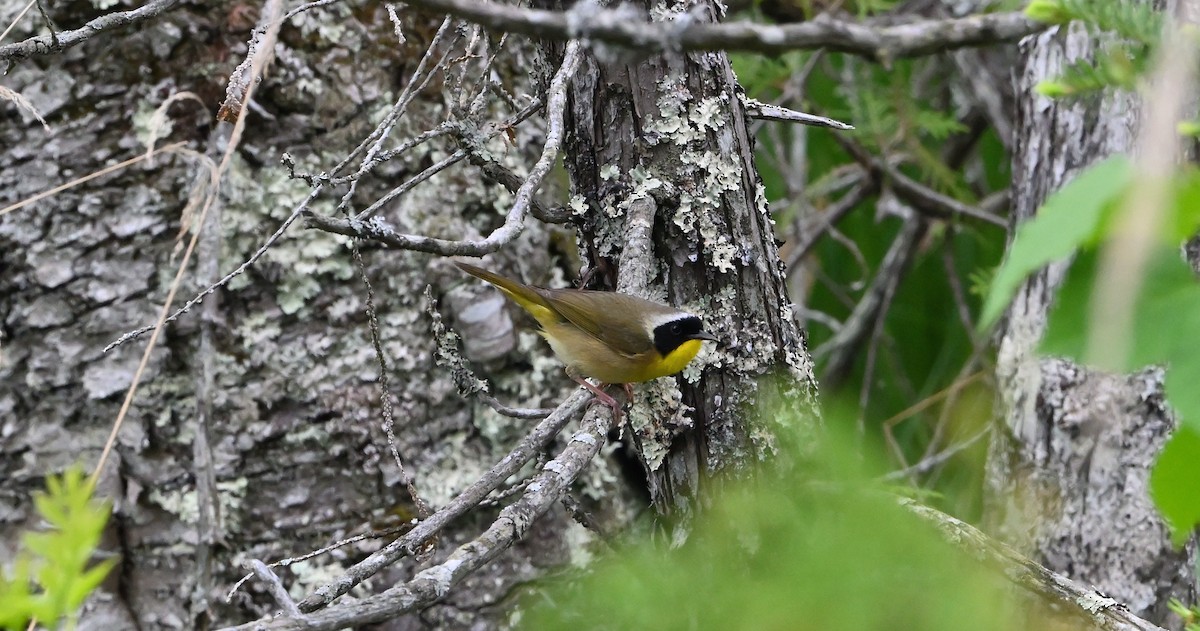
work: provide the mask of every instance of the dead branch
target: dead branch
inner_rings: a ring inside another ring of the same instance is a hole
[[[696,50],[741,50],[772,54],[795,50],[824,49],[858,55],[878,61],[920,56],[967,47],[1017,41],[1024,36],[1045,30],[1048,25],[1030,20],[1020,12],[1009,12],[944,19],[924,20],[898,25],[882,25],[856,22],[824,16],[803,23],[774,25],[740,22],[713,24],[694,21],[656,22],[631,20],[627,10],[601,8],[593,2],[581,1],[565,12],[521,8],[509,5],[468,0],[413,0],[412,5],[439,13],[448,13],[498,31],[512,32],[548,39],[566,39],[583,38],[621,45],[641,51]]]
[[[566,86],[582,58],[582,43],[575,41],[568,45],[562,64],[554,76],[547,94],[547,133],[542,155],[532,168],[529,175],[515,194],[515,198],[503,224],[484,239],[458,241],[398,233],[376,216],[365,222],[358,218],[342,219],[306,213],[308,227],[360,238],[374,240],[394,248],[452,256],[481,256],[496,251],[520,235],[533,198],[543,179],[556,162],[563,135],[563,114],[566,103]],[[361,215],[367,215],[371,209],[380,206],[379,201]]]
[[[1088,588],[1069,578],[1045,568],[1005,544],[991,538],[969,524],[908,498],[902,498],[900,503],[919,517],[935,526],[946,540],[975,557],[990,562],[1008,579],[1017,585],[1054,602],[1061,603],[1085,617],[1099,629],[1106,631],[1165,631],[1164,629],[1131,613],[1123,604],[1093,589]]]
[[[806,113],[777,105],[769,104],[753,99],[743,97],[743,105],[747,114],[752,118],[782,122],[797,123],[806,125],[844,130],[854,130],[853,126],[837,120],[821,116]]]
[[[609,415],[599,409],[585,417],[582,428],[574,435],[559,456],[547,463],[528,486],[526,493],[514,503],[502,510],[490,527],[476,539],[457,548],[443,563],[419,572],[410,581],[393,587],[379,594],[300,616],[285,616],[272,620],[249,623],[230,630],[282,630],[329,631],[386,620],[426,605],[445,595],[450,588],[474,571],[497,557],[525,534],[534,522],[559,500],[603,445],[610,422]]]
[[[873,156],[864,147],[848,139],[835,136],[835,140],[858,162],[881,181],[885,181],[899,198],[912,205],[914,209],[927,216],[940,219],[945,219],[957,216],[978,220],[1006,229],[1009,223],[1006,219],[933,190],[902,173],[887,160]]]
[[[508,454],[479,479],[456,496],[450,503],[419,523],[410,531],[349,569],[339,578],[319,588],[299,604],[302,611],[311,611],[324,607],[353,587],[404,556],[412,554],[447,525],[473,508],[536,455],[538,450],[561,431],[566,424],[592,397],[590,391],[580,388],[559,405],[552,414],[542,421]]]
[[[20,42],[0,46],[0,60],[12,62],[38,55],[53,54],[82,43],[104,32],[138,23],[158,16],[174,8],[181,0],[155,0],[143,6],[127,11],[114,12],[92,20],[77,29],[32,37]]]

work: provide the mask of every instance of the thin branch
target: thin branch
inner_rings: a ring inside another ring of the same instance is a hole
[[[341,1],[343,0],[315,0],[317,1],[308,2],[289,11],[280,18],[280,22],[286,22],[296,15],[312,9],[327,6]]]
[[[429,505],[420,495],[416,489],[412,476],[406,468],[398,448],[394,430],[394,420],[390,382],[390,370],[382,341],[374,298],[375,294],[367,272],[358,241],[353,241],[351,245],[352,255],[366,290],[366,312],[372,344],[380,370],[377,381],[383,420],[382,428],[386,436],[389,448],[398,470],[399,476],[405,485],[410,498],[416,507],[419,519],[426,519],[430,513]]]
[[[1053,602],[1058,603],[1081,615],[1098,628],[1107,631],[1164,631],[1166,630],[1134,615],[1121,603],[1062,575],[1045,568],[1006,545],[991,538],[969,524],[908,498],[901,498],[900,503],[919,517],[935,526],[945,539],[974,557],[989,561],[1010,581]]]
[[[806,125],[844,130],[851,130],[855,129],[852,125],[833,119],[794,110],[782,106],[763,103],[755,99],[744,98],[743,102],[746,112],[751,118],[784,122],[797,123]]]
[[[1008,224],[1006,219],[933,190],[902,173],[888,161],[871,155],[865,148],[851,140],[834,135],[834,139],[857,161],[865,168],[885,180],[898,197],[926,216],[942,219],[960,216],[983,221],[1007,230]]]
[[[949,446],[941,451],[924,458],[915,464],[898,470],[892,471],[884,475],[881,479],[888,482],[896,482],[906,478],[919,476],[927,473],[973,445],[991,432],[991,426],[985,426],[982,430],[962,442]]]
[[[296,604],[291,598],[277,575],[263,562],[257,559],[253,559],[247,564],[253,573],[266,587],[268,592],[280,607],[285,615],[297,617],[302,615]]]
[[[513,418],[525,419],[544,418],[554,411],[549,409],[514,408],[501,403],[490,394],[490,383],[477,377],[471,369],[469,363],[462,355],[458,347],[459,335],[451,330],[444,323],[431,287],[427,285],[424,295],[426,302],[425,313],[431,317],[431,331],[437,346],[436,351],[437,363],[449,367],[460,396],[477,398],[500,414]]]
[[[835,336],[812,352],[813,359],[829,355],[829,359],[825,366],[823,383],[833,384],[842,380],[857,360],[861,346],[876,321],[884,316],[895,290],[914,257],[921,239],[927,231],[929,222],[914,216],[906,221],[879,265],[878,271],[871,284]]]
[[[127,11],[114,12],[90,21],[80,28],[48,35],[36,36],[17,43],[0,46],[0,61],[17,61],[36,55],[43,55],[56,53],[84,42],[106,31],[135,24],[158,16],[174,8],[181,0],[155,0],[143,6]]]
[[[163,321],[163,325],[173,322],[196,305],[201,303],[208,296],[227,284],[235,277],[243,273],[263,256],[286,231],[295,220],[303,213],[310,203],[316,199],[323,187],[318,185],[309,194],[293,211],[289,216],[264,242],[249,258],[218,281],[200,292]],[[106,353],[116,347],[155,329],[155,323],[125,333],[120,337],[107,345],[102,352]]]
[[[380,530],[363,533],[342,539],[321,548],[307,552],[295,557],[289,557],[267,564],[269,568],[280,567],[285,567],[323,555],[340,548],[369,539],[375,539],[389,537],[412,529],[414,520],[396,526]],[[255,577],[254,573],[245,574],[230,590],[225,597],[226,603],[231,602],[234,595],[245,583]]]
[[[868,177],[866,181],[859,183],[849,192],[845,194],[823,212],[817,220],[821,224],[812,229],[811,233],[804,236],[804,240],[788,252],[786,256],[786,268],[790,273],[797,269],[797,264],[802,261],[825,233],[833,228],[835,224],[843,218],[860,203],[869,197],[877,190],[873,179]]]
[[[299,604],[302,611],[311,611],[324,607],[359,583],[403,557],[413,553],[448,524],[473,508],[536,455],[593,396],[586,389],[578,389],[559,405],[552,414],[538,424],[514,449],[474,483],[467,487],[445,506],[418,524],[410,531],[349,569],[340,577],[318,589]]]
[[[365,156],[348,189],[335,210],[335,214],[349,214],[347,209],[356,191],[360,177],[377,164],[375,157],[382,149],[382,145],[390,136],[395,125],[405,113],[409,104],[427,85],[432,78],[444,70],[449,56],[461,34],[454,32],[455,39],[435,62],[432,68],[425,70],[448,33],[453,20],[447,16],[419,62],[415,71],[386,117],[374,129],[368,140],[356,147],[352,155],[356,155],[369,143]],[[369,141],[372,136],[374,141]]]
[[[898,25],[875,25],[822,16],[804,23],[777,25],[737,22],[714,24],[694,21],[652,22],[631,18],[629,10],[600,8],[595,2],[583,0],[566,12],[531,9],[496,3],[467,0],[413,0],[412,5],[437,13],[449,13],[497,31],[513,32],[541,38],[560,40],[582,38],[621,45],[643,52],[674,50],[744,50],[770,54],[790,51],[823,49],[854,54],[881,61],[920,56],[966,47],[1016,41],[1025,36],[1045,30],[1049,26],[1028,19],[1020,12],[1006,12],[936,20],[924,20]]]
[[[480,256],[493,252],[514,240],[522,232],[524,220],[529,211],[532,199],[543,179],[556,162],[564,131],[563,116],[566,103],[566,86],[582,58],[582,43],[574,40],[566,49],[563,62],[551,82],[546,100],[548,126],[546,140],[542,154],[517,192],[504,224],[484,239],[457,241],[398,233],[376,216],[365,222],[358,218],[342,219],[306,213],[308,227],[350,236],[378,241],[394,248],[445,255]],[[360,216],[379,206],[379,201]]]

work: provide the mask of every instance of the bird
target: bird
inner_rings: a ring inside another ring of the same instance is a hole
[[[704,341],[719,341],[717,337],[705,331],[699,317],[664,304],[617,292],[545,288],[529,285],[467,263],[454,261],[460,269],[495,286],[532,316],[540,326],[540,333],[548,342],[557,358],[565,365],[568,376],[595,394],[599,400],[613,409],[615,422],[620,419],[621,410],[615,399],[583,378],[592,377],[604,384],[622,384],[628,397],[632,392],[629,384],[648,381],[680,372],[697,356]]]

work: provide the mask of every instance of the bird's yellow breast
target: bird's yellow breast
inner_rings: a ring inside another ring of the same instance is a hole
[[[552,323],[541,331],[557,356],[573,372],[579,375],[595,378],[605,383],[616,384],[644,382],[679,372],[697,355],[702,345],[702,340],[687,340],[665,357],[653,350],[639,355],[625,355],[617,352],[596,338],[567,323]]]

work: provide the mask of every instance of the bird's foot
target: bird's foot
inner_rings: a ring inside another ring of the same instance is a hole
[[[597,400],[611,409],[613,413],[613,426],[619,426],[623,415],[622,406],[612,396],[608,394],[602,389],[581,378],[572,376],[572,379],[592,392],[593,392]]]

